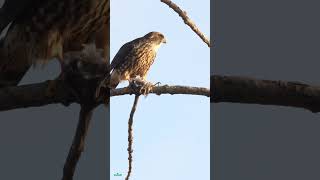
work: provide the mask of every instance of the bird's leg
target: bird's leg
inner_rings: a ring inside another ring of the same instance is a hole
[[[161,82],[158,82],[154,84],[154,88],[156,86],[160,86]]]
[[[129,80],[129,87],[130,87],[135,90],[134,91],[144,95],[147,96],[152,89],[156,86],[160,84],[160,82],[158,82],[155,84],[152,83],[147,81],[145,78],[142,78],[138,76],[135,78],[133,78]],[[138,92],[137,90],[138,88]]]
[[[158,83],[154,84],[145,80],[144,82],[146,83],[141,87],[140,92],[142,94],[145,96],[147,96]]]
[[[129,82],[128,88],[132,89],[135,94],[140,94],[140,90],[143,85],[143,84],[140,78],[136,77],[134,78],[132,78],[128,80]]]

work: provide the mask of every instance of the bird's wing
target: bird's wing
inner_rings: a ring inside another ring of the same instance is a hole
[[[131,52],[134,48],[134,46],[138,44],[140,40],[140,38],[138,38],[123,45],[119,50],[113,59],[110,65],[110,71],[111,71],[116,68],[120,65],[124,63],[125,62],[127,58],[126,58]]]
[[[0,9],[0,33],[4,33],[4,29],[12,22],[14,22],[21,17],[27,12],[31,12],[35,8],[39,6],[41,0],[5,0],[4,4]],[[8,64],[9,61],[7,49],[4,48],[4,38],[2,38],[0,45],[0,87],[12,85],[17,84],[23,76],[29,67],[26,60],[25,65],[22,63],[16,64],[18,63],[12,63],[11,67]],[[19,56],[23,56],[21,52]]]
[[[33,56],[30,57],[25,54],[28,53],[32,50],[25,42],[28,37],[24,34],[29,34],[24,25],[25,22],[31,22],[36,13],[41,14],[40,10],[44,8],[52,8],[51,17],[60,17],[59,13],[53,5],[62,2],[68,2],[66,3],[61,3],[64,5],[68,4],[67,8],[71,8],[66,12],[71,12],[73,11],[71,2],[77,3],[91,3],[87,0],[70,1],[72,0],[50,0],[46,1],[42,0],[6,0],[0,11],[0,31],[2,32],[11,21],[12,23],[8,31],[11,36],[6,35],[4,39],[4,44],[0,39],[0,87],[17,84],[31,65],[30,64],[30,60]],[[82,48],[81,44],[86,43],[93,38],[91,38],[91,34],[97,34],[97,38],[99,41],[96,47],[104,49],[106,60],[109,54],[108,50],[109,36],[107,35],[109,27],[109,0],[96,0],[97,2],[106,3],[107,6],[103,6],[103,9],[98,12],[105,13],[101,18],[106,19],[106,23],[100,32],[96,33],[96,31],[85,32],[86,36],[79,35],[69,39],[66,41],[62,41],[66,44],[77,44],[76,48],[69,48],[63,44],[63,52],[75,50],[79,50]],[[45,17],[37,19],[46,26],[47,20],[46,16],[49,16],[48,12],[45,12]],[[39,51],[33,50],[32,52],[38,52],[43,54],[36,55],[40,57],[47,53],[44,51]],[[41,48],[46,46],[36,43],[33,45]],[[51,58],[49,57],[45,57],[40,59]],[[74,43],[67,43],[69,42],[76,42]],[[89,28],[85,30],[91,30]],[[46,30],[44,33],[48,33]],[[23,50],[23,53],[19,52]]]
[[[29,10],[40,4],[41,0],[5,0],[4,4],[3,5],[0,10],[0,32],[2,32],[6,27],[9,23],[13,21],[24,12],[27,10]]]

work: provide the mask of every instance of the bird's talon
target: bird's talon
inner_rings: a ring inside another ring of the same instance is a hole
[[[149,82],[145,82],[145,84],[141,86],[140,91],[140,93],[144,95],[145,96],[146,96],[151,92],[149,91],[153,91],[152,90],[155,86],[155,85]]]
[[[159,87],[161,84],[161,82],[158,82],[154,84],[154,87],[157,86]]]
[[[139,92],[141,94],[145,95],[146,91],[145,89],[141,88]]]

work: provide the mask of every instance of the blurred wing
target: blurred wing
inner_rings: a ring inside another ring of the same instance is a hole
[[[6,0],[2,8],[0,8],[0,31],[3,31],[6,26],[12,22],[7,34],[4,39],[4,44],[0,39],[0,87],[11,85],[15,85],[19,82],[31,65],[30,62],[37,58],[37,60],[47,60],[68,51],[76,51],[82,49],[81,44],[92,42],[95,38],[99,40],[96,44],[98,48],[104,49],[104,55],[108,60],[109,52],[108,53],[109,37],[108,33],[109,25],[109,0],[34,0]],[[59,33],[59,28],[65,28],[60,24],[67,24],[64,22],[71,22],[73,30],[73,36],[66,34],[67,38],[63,41],[65,37],[61,37]],[[49,39],[44,39],[42,43],[35,42],[33,37],[27,35],[38,33]],[[99,6],[93,6],[90,8],[98,8],[83,12],[91,14],[84,14],[78,9],[85,9],[84,5],[87,5],[100,2]],[[74,17],[79,18],[79,22],[74,22],[72,18],[68,19],[60,17],[65,17],[67,13],[74,14],[77,12]],[[31,32],[26,28],[25,24],[37,25],[36,30]],[[56,6],[63,6],[59,12]],[[36,17],[37,23],[34,23],[34,17]],[[52,32],[50,29],[57,30]],[[87,23],[92,24],[90,27]],[[100,32],[96,32],[101,28]],[[29,39],[32,39],[31,43]]]
[[[2,38],[0,45],[0,87],[13,85],[17,84],[24,75],[27,70],[29,69],[30,65],[29,65],[24,53],[16,51],[13,55],[9,55],[8,48],[4,48],[4,44],[5,38]],[[11,23],[15,24],[20,19],[28,18],[29,14],[46,1],[38,0],[6,0],[3,5],[0,9],[0,32],[3,33],[4,29]],[[17,62],[9,64],[10,60],[9,56],[16,56],[18,60]],[[12,43],[16,45],[21,41],[17,42],[13,41]]]
[[[9,23],[13,21],[20,15],[25,11],[30,9],[31,7],[35,7],[35,5],[39,4],[40,0],[6,0],[0,10],[0,32],[2,32]]]

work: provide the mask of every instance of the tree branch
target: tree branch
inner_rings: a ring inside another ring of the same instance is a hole
[[[126,177],[125,180],[129,180],[130,174],[131,176],[132,168],[132,154],[133,150],[132,146],[133,142],[133,117],[136,110],[136,109],[140,95],[135,95],[134,103],[133,104],[130,114],[128,122],[128,150],[127,148],[128,154],[128,164],[129,164],[128,168],[128,172]]]
[[[9,110],[21,108],[32,107],[37,107],[46,105],[50,104],[61,103],[67,106],[68,105],[76,101],[74,95],[67,91],[67,86],[63,81],[57,80],[52,80],[54,81],[49,80],[42,83],[38,83],[29,85],[25,85],[10,87],[0,88],[0,111],[4,111]]]
[[[275,105],[295,107],[302,108],[309,110],[312,112],[320,112],[320,86],[313,86],[306,84],[298,82],[277,81],[267,80],[259,80],[251,78],[231,76],[220,76],[216,75],[211,77],[211,85],[212,95],[210,101],[214,103],[224,102],[241,103],[253,104],[270,105]]]
[[[79,116],[79,120],[76,131],[73,141],[72,145],[70,148],[69,153],[64,166],[62,180],[72,180],[73,178],[76,166],[84,149],[85,144],[85,140],[88,130],[92,117],[93,111],[96,106],[95,105],[91,105],[85,104],[86,105],[81,105],[81,108]]]
[[[166,4],[177,13],[183,19],[184,23],[190,27],[208,46],[209,47],[211,46],[210,42],[200,30],[196,25],[187,15],[186,11],[184,11],[177,5],[171,1],[169,0],[162,0],[160,1]]]
[[[261,80],[250,78],[231,76],[223,76],[215,75],[211,77],[211,85],[212,95],[210,101],[214,103],[224,102],[256,104],[289,106],[307,109],[313,112],[320,112],[320,87],[297,82],[263,80]],[[29,107],[43,106],[43,105],[60,103],[67,105],[74,102],[79,103],[72,92],[68,91],[67,84],[60,80],[53,80],[35,84],[4,88],[0,89],[0,111]],[[159,94],[182,94],[199,95],[209,97],[210,93],[209,89],[197,87],[179,86],[171,86],[166,85],[162,86],[156,87],[149,93]],[[115,96],[135,94],[136,93],[128,88],[121,88],[110,91],[110,96]],[[103,103],[102,101],[97,103]]]
[[[172,86],[166,85],[162,85],[164,86],[157,86],[152,89],[149,93],[158,95],[167,94],[172,94],[170,95],[178,94],[197,95],[203,96],[210,97],[210,90],[206,88],[199,87],[183,86],[176,85]],[[115,96],[126,95],[135,94],[135,92],[133,89],[125,87],[126,88],[120,88],[109,91],[111,96]]]
[[[12,110],[12,109],[32,107],[37,107],[46,105],[51,104],[56,104],[60,103],[64,105],[68,105],[72,103],[80,103],[71,89],[64,81],[60,80],[53,80],[40,83],[32,84],[13,87],[9,87],[0,89],[0,111]],[[159,94],[181,94],[200,95],[210,97],[210,90],[205,88],[182,86],[171,86],[165,85],[163,86],[156,87],[149,93]],[[129,94],[135,94],[135,92],[128,88],[121,88],[110,91],[110,96],[117,96]],[[104,93],[106,97],[100,99],[107,99],[108,93]],[[97,102],[99,104],[103,104],[102,100]],[[82,83],[79,81],[80,85],[85,83]]]

